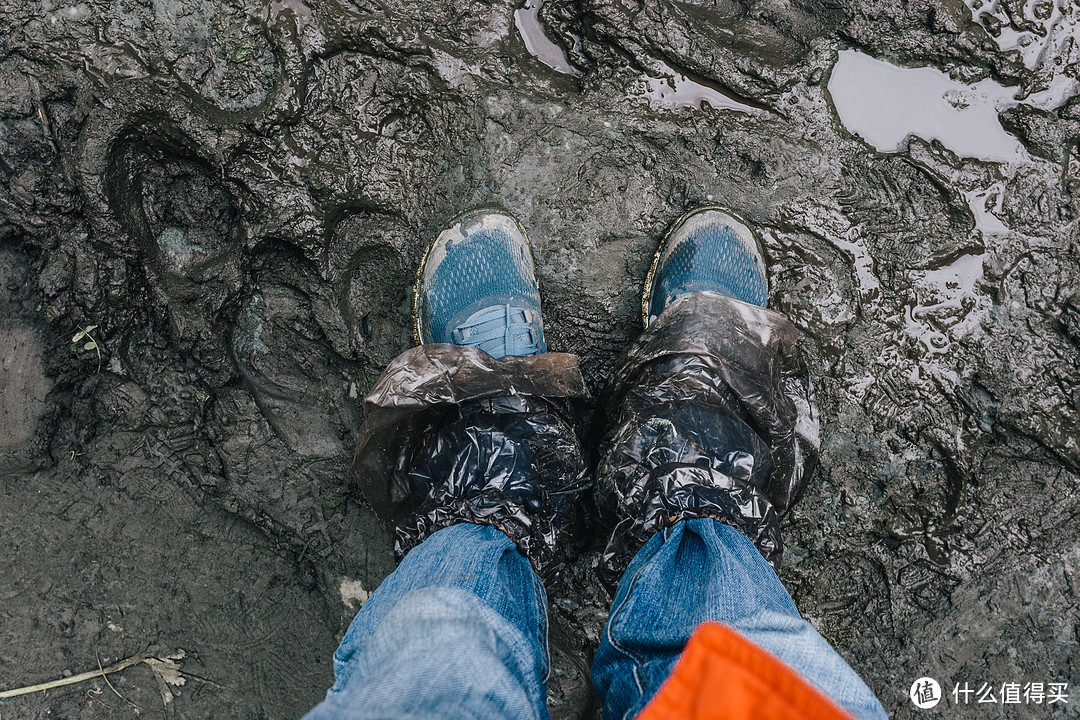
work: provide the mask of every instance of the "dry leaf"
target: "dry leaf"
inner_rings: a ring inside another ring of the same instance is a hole
[[[185,684],[185,680],[180,670],[180,665],[177,661],[186,657],[186,653],[182,649],[163,658],[146,658],[143,662],[150,666],[158,681],[163,703],[167,706],[175,697],[169,686],[180,686]]]

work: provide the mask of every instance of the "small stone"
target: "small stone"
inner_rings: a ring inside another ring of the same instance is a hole
[[[996,38],[1000,36],[1002,24],[998,18],[992,15],[986,14],[980,18],[981,23],[986,30],[991,36]]]

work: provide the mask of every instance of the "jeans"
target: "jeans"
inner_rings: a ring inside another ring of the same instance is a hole
[[[546,691],[549,667],[547,603],[544,586],[509,537],[493,527],[461,523],[438,531],[410,552],[359,611],[334,656],[336,681],[324,700],[304,720],[352,720],[382,718],[484,718],[514,720],[547,720]],[[830,645],[801,616],[776,575],[748,538],[729,526],[710,519],[690,519],[657,533],[635,557],[620,581],[591,673],[606,720],[631,719],[641,710],[664,681],[696,626],[707,619],[723,622],[778,657],[859,719],[887,718],[878,699]]]

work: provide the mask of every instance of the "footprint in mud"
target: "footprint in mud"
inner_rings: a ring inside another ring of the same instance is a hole
[[[347,458],[358,426],[358,404],[350,395],[355,395],[356,365],[335,351],[323,330],[317,317],[326,306],[327,284],[298,250],[290,246],[277,246],[264,251],[252,261],[253,292],[244,299],[230,338],[230,346],[235,362],[260,410],[277,435],[296,453],[307,458]]]
[[[845,216],[865,233],[869,249],[879,267],[914,269],[931,268],[965,253],[983,251],[981,244],[973,234],[974,224],[965,202],[958,193],[919,165],[900,157],[860,158],[853,161],[856,165],[843,175],[837,197]]]
[[[418,246],[415,233],[392,218],[375,214],[354,214],[340,221],[334,229],[329,254],[329,264],[338,279],[335,281],[337,310],[344,322],[345,336],[340,339],[350,354],[363,362],[367,382],[362,383],[357,392],[364,391],[377,374],[397,355],[412,344],[409,307],[413,277],[412,265],[406,258],[407,252],[403,249]]]
[[[545,331],[550,349],[578,353],[586,382],[594,389],[601,387],[619,356],[638,335],[641,327],[640,294],[630,289],[641,288],[652,257],[653,239],[643,236],[630,236],[605,239],[599,251],[584,253],[573,261],[579,270],[566,277],[544,278],[547,268],[541,267],[542,292],[545,304]]]
[[[824,367],[835,368],[845,356],[848,342],[846,334],[857,318],[860,292],[848,269],[848,263],[837,248],[807,233],[764,229],[762,234],[767,246],[769,258],[769,286],[776,290],[771,306],[783,313],[807,336],[813,339],[811,346]]]
[[[939,614],[948,606],[950,595],[960,583],[960,579],[946,572],[931,560],[918,560],[897,570],[897,584],[906,594],[912,603],[932,616]]]
[[[188,352],[221,381],[233,373],[226,345],[226,326],[241,291],[243,274],[242,227],[232,198],[206,164],[151,143],[131,142],[117,150],[106,187],[112,209],[144,258],[148,283],[167,313],[173,339],[181,350]]]
[[[809,580],[795,592],[796,603],[808,614],[821,619],[831,639],[838,642],[850,643],[867,633],[867,625],[874,627],[877,634],[882,635],[894,632],[890,598],[890,585],[882,567],[868,556],[856,553],[844,553],[830,560],[809,563],[798,566],[798,572]]]
[[[411,279],[403,267],[401,257],[392,249],[381,245],[359,249],[352,262],[353,270],[343,304],[343,313],[350,326],[354,328],[354,337],[357,348],[371,368],[384,366],[409,345],[409,316],[402,307]]]
[[[239,244],[240,235],[237,215],[230,198],[220,185],[208,176],[208,169],[194,162],[179,160],[149,168],[142,183],[143,206],[155,243],[159,262],[171,272],[196,279]]]

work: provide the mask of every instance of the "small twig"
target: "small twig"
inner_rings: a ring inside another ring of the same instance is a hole
[[[178,650],[175,654],[163,657],[156,657],[145,655],[132,656],[107,667],[102,667],[100,657],[97,656],[98,669],[44,683],[7,690],[0,692],[0,699],[41,692],[46,692],[51,689],[75,684],[99,677],[103,678],[112,692],[141,713],[143,708],[121,695],[106,676],[141,663],[147,664],[152,670],[160,691],[166,717],[172,717],[173,709],[170,704],[175,694],[169,689],[169,685],[182,685],[185,678],[219,689],[226,689],[222,684],[180,670],[176,661],[184,657],[184,650]]]
[[[184,671],[179,671],[182,676],[200,683],[222,690],[226,689],[225,686],[205,678],[200,677]]]
[[[49,120],[41,93],[41,88],[38,79],[33,74],[27,74],[27,77],[32,87],[34,97],[37,107],[37,113],[38,119],[43,129],[43,134],[54,153],[59,152],[53,137],[51,124]]]
[[[87,697],[97,701],[97,702],[110,710],[114,708],[100,698],[104,691],[97,687],[92,687],[87,689],[86,694]]]
[[[99,654],[95,653],[99,670],[102,672],[102,677],[108,686],[117,697],[126,702],[137,710],[141,711],[142,708],[119,693],[105,674],[102,668],[101,662]]]
[[[144,661],[146,656],[132,656],[109,666],[48,682],[4,691],[0,691],[0,699],[23,695],[79,683],[98,677],[103,677],[108,674],[120,671]]]

